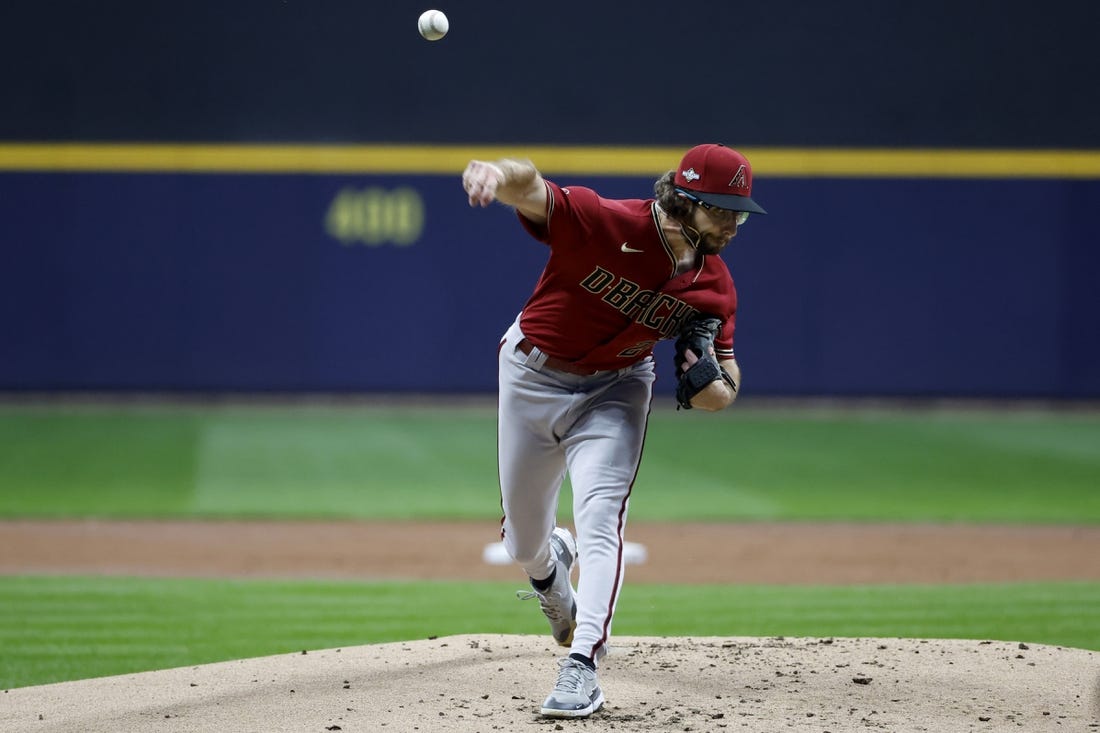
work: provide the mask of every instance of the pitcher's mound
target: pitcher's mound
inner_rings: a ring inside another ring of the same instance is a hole
[[[1100,717],[1100,653],[1077,649],[999,641],[882,639],[617,637],[599,672],[607,703],[601,711],[582,721],[559,721],[538,717],[537,709],[554,684],[560,649],[541,636],[466,635],[299,653],[9,690],[0,696],[0,729],[7,731],[65,732],[192,731],[324,732],[581,730],[592,731],[867,731],[1095,731]]]

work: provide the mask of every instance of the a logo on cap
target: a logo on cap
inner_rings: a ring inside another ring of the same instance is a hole
[[[748,187],[745,170],[745,165],[741,164],[738,169],[728,184],[729,187],[742,189]]]
[[[693,168],[689,168],[689,169],[683,172],[683,176],[686,181],[690,182],[701,179],[701,176]]]

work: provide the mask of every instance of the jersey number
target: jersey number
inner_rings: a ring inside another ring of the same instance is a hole
[[[617,357],[628,358],[633,357],[650,349],[655,345],[656,341],[652,340],[639,342],[633,346],[618,353]]]

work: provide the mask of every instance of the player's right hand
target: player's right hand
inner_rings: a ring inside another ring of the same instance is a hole
[[[468,193],[470,207],[477,206],[486,207],[495,200],[498,187],[504,182],[504,172],[497,164],[485,161],[471,160],[467,166],[462,176],[463,188]]]

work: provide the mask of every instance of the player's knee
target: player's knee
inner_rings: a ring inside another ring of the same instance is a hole
[[[540,551],[546,549],[539,545],[534,545],[517,542],[514,539],[510,541],[506,537],[504,544],[506,550],[511,558],[517,563],[523,566],[534,564],[539,559]]]

